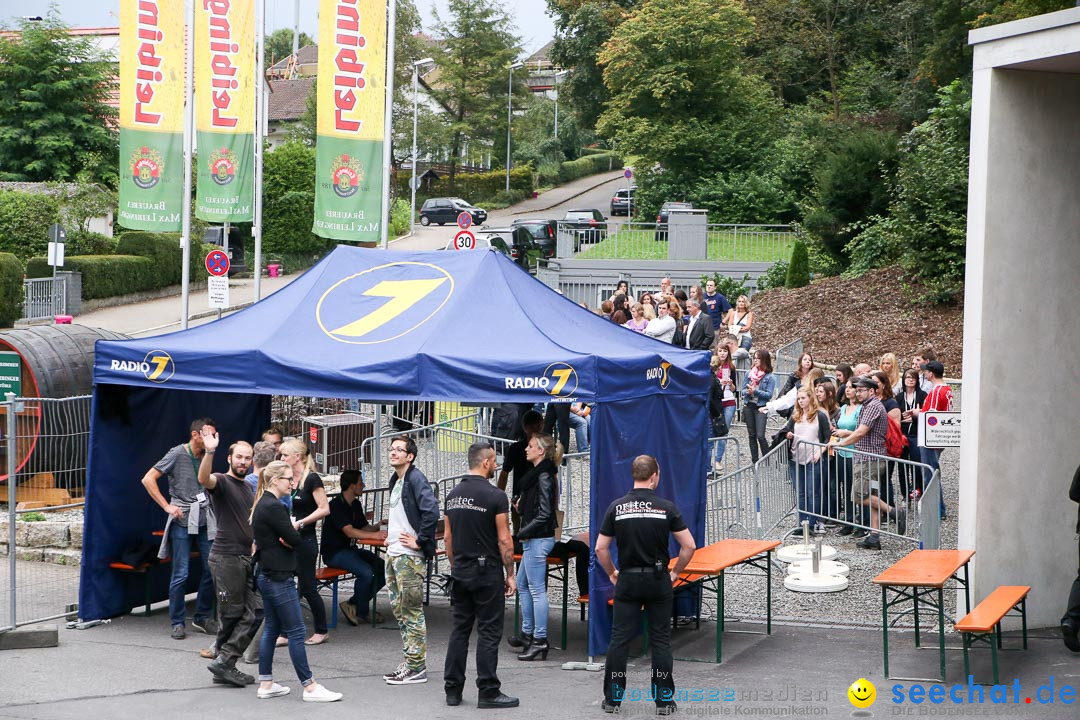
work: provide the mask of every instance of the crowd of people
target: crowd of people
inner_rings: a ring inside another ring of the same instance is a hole
[[[739,294],[733,306],[708,278],[703,287],[691,284],[688,293],[674,288],[666,276],[656,291],[641,292],[636,302],[627,281],[622,280],[596,313],[631,330],[686,349],[709,351],[715,380],[710,397],[710,434],[714,439],[727,436],[737,415],[745,424],[751,461],[755,463],[786,438],[800,524],[794,532],[801,534],[804,520],[818,534],[837,527],[841,535],[856,534],[863,549],[879,549],[881,521],[891,521],[900,535],[906,531],[907,503],[918,500],[934,470],[939,470],[941,450],[918,444],[918,417],[923,412],[952,410],[952,392],[944,378],[944,367],[930,346],[916,352],[906,370],[893,352],[884,353],[876,363],[839,364],[825,372],[808,352],[801,353],[794,371],[782,378],[775,372],[772,352],[753,343],[754,314],[748,296]],[[722,471],[726,441],[714,441],[709,453],[716,473]],[[767,429],[770,414],[788,421],[784,428],[771,436]],[[929,470],[903,462],[875,461],[874,456],[924,464]],[[938,492],[940,518],[948,517],[944,497]],[[893,454],[889,454],[888,437],[897,438]]]

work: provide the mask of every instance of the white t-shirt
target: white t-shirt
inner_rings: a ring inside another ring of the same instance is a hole
[[[399,479],[390,495],[390,512],[387,532],[386,547],[387,555],[394,557],[404,555],[409,555],[417,557],[423,557],[423,553],[419,550],[406,546],[400,542],[400,535],[406,532],[416,537],[416,531],[410,524],[401,499],[402,492],[406,483],[403,479]]]

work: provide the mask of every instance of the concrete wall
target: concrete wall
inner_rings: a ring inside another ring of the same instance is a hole
[[[1077,505],[1068,500],[1067,489],[1079,461],[1080,337],[1080,200],[1080,74],[994,68],[993,52],[1005,49],[1015,58],[1020,45],[1039,48],[1038,36],[1029,34],[976,48],[973,100],[964,333],[965,397],[961,453],[959,548],[974,548],[972,600],[979,601],[1000,584],[1022,584],[1034,587],[1028,603],[1029,625],[1057,625],[1077,566]],[[1080,32],[1068,46],[1080,52]]]

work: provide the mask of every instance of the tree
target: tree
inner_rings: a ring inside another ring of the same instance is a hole
[[[790,288],[795,288],[804,287],[810,283],[810,277],[809,256],[807,248],[805,244],[802,240],[796,240],[793,247],[791,260],[787,270],[785,282],[785,287]]]
[[[20,20],[17,34],[0,38],[0,179],[32,181],[70,180],[85,170],[92,180],[115,188],[118,180],[116,158],[118,151],[116,127],[117,112],[107,104],[116,66],[97,46],[94,38],[70,35],[67,27],[51,12],[48,18],[38,21]]]
[[[292,54],[293,32],[292,28],[279,28],[264,38],[264,67],[268,68]],[[298,48],[302,48],[316,43],[305,33],[300,31]]]
[[[439,75],[432,92],[440,103],[449,110],[451,139],[449,183],[453,188],[457,162],[464,144],[495,140],[501,129],[503,141],[506,137],[505,108],[509,65],[521,54],[518,38],[512,33],[509,16],[495,0],[448,0],[449,19],[444,22],[436,11],[436,35],[441,47],[434,53]],[[518,72],[512,93],[524,98],[525,92],[522,72]],[[498,142],[496,150],[506,145]]]

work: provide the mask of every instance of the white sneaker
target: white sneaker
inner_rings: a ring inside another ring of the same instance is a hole
[[[288,695],[291,691],[290,687],[281,685],[275,682],[270,689],[266,690],[260,688],[257,692],[257,699],[266,699]]]
[[[303,701],[308,702],[316,702],[325,703],[338,701],[342,699],[343,694],[338,692],[333,692],[321,685],[317,685],[316,689],[312,691],[303,691]]]

